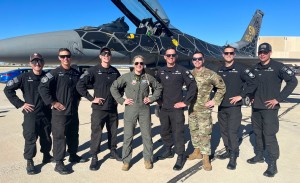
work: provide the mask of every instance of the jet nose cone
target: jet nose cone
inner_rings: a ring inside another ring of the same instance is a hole
[[[5,62],[22,63],[29,61],[29,57],[32,53],[36,52],[40,53],[44,57],[46,62],[58,62],[57,56],[59,48],[66,48],[70,49],[72,53],[79,52],[82,48],[81,40],[78,34],[74,31],[58,31],[60,32],[55,32],[38,34],[23,36],[1,40],[0,41],[0,60]]]

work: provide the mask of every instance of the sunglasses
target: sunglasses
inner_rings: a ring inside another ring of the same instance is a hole
[[[31,64],[36,65],[38,64],[41,65],[45,62],[44,61],[39,59],[35,59],[31,61]]]
[[[138,64],[143,65],[145,64],[142,62],[135,62],[134,65],[140,65]]]
[[[224,55],[234,55],[236,53],[232,52],[224,52]]]
[[[59,57],[63,59],[66,58],[71,58],[71,55],[59,55]]]
[[[266,55],[270,52],[266,51],[259,51],[258,53],[259,55],[262,54]]]
[[[200,61],[203,61],[203,57],[197,57],[199,58],[194,57],[193,56],[192,61],[198,61],[196,60]]]
[[[102,56],[111,56],[111,53],[109,52],[103,52],[99,54]]]
[[[166,54],[165,56],[169,58],[169,57],[173,56],[171,57],[176,57],[177,54]]]

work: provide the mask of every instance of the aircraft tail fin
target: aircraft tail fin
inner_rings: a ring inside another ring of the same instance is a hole
[[[245,32],[241,40],[237,42],[230,44],[231,46],[235,47],[238,51],[249,55],[256,56],[256,50],[258,38],[260,31],[262,20],[264,13],[260,10],[256,10],[256,11]]]

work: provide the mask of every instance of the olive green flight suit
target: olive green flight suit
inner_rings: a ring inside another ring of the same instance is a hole
[[[118,78],[112,85],[110,90],[112,95],[118,103],[123,104],[125,100],[120,93],[120,90],[125,89],[126,98],[133,99],[134,103],[133,105],[126,105],[124,115],[124,140],[123,145],[122,158],[124,163],[130,163],[132,156],[132,142],[133,140],[135,127],[138,120],[140,127],[143,144],[144,147],[143,152],[144,159],[147,161],[153,162],[153,145],[151,133],[151,121],[150,104],[144,104],[143,100],[146,96],[150,98],[151,103],[155,101],[160,97],[162,89],[162,85],[152,76],[144,73],[139,76],[134,73],[134,72],[127,73]],[[150,92],[149,87],[153,90],[152,96],[148,96]]]

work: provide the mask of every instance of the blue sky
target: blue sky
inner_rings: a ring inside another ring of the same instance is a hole
[[[300,36],[300,14],[298,13],[300,6],[300,1],[296,0],[232,0],[228,1],[186,0],[159,0],[171,21],[171,24],[184,32],[208,42],[219,45],[224,45],[226,42],[231,43],[240,40],[256,9],[260,9],[265,13],[260,34],[262,36]],[[0,0],[0,39],[38,33],[73,29],[85,26],[96,26],[113,21],[119,17],[123,16],[122,12],[118,10],[110,0],[66,0],[62,1],[56,0]],[[135,30],[130,23],[131,29],[131,33]],[[129,20],[126,17],[125,21],[129,24]]]

